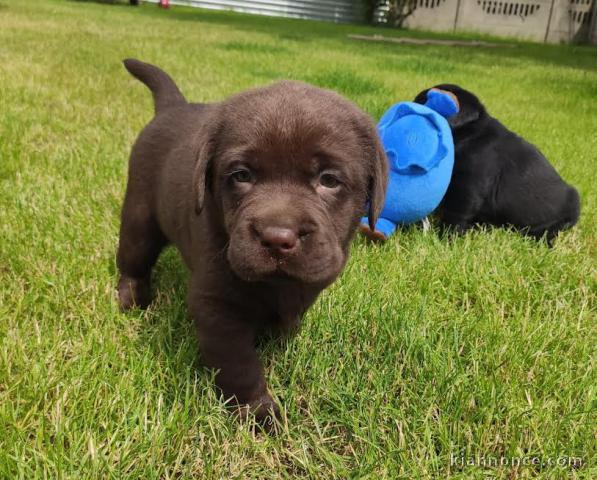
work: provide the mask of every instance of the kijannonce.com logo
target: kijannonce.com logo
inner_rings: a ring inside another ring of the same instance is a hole
[[[544,457],[538,456],[499,456],[480,454],[469,455],[459,454],[450,454],[450,466],[463,468],[468,467],[536,467],[544,468],[549,467],[569,468],[576,469],[584,467],[584,461],[582,457],[566,456],[566,455],[554,457],[548,456]]]

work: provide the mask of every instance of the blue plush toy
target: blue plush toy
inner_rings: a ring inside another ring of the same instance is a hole
[[[428,93],[425,105],[409,102],[397,103],[387,110],[378,123],[378,132],[389,162],[389,180],[384,207],[373,231],[368,227],[368,219],[364,216],[359,230],[374,240],[384,240],[395,231],[398,224],[408,224],[422,220],[438,206],[445,194],[449,185],[454,162],[454,146],[451,131],[446,119],[457,113],[459,109],[458,101],[452,93],[432,88]]]

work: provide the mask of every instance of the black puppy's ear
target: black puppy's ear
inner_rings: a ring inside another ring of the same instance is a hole
[[[421,104],[425,104],[427,100],[427,94],[430,89],[426,89],[417,94],[417,95],[413,101],[416,103]]]
[[[456,97],[459,104],[459,113],[448,118],[448,123],[453,130],[480,119],[485,112],[485,107],[475,95],[455,84],[440,84],[431,88],[442,90],[451,93]],[[421,104],[425,104],[427,100],[427,93],[432,89],[427,89],[422,91],[415,97],[414,102]]]
[[[471,92],[454,85],[447,85],[447,89],[440,86],[436,87],[451,92],[457,97],[459,105],[459,112],[448,119],[448,123],[453,130],[478,120],[487,114],[485,108],[479,99]]]
[[[459,104],[460,104],[458,113],[447,119],[451,128],[454,129],[461,127],[467,124],[475,121],[480,118],[481,112],[482,107],[465,99],[465,101],[462,101],[461,96],[458,96]]]
[[[384,206],[388,179],[388,169],[389,171],[388,161],[377,132],[377,130],[374,125],[371,134],[373,142],[370,155],[370,170],[368,196],[368,218],[370,230],[374,231],[376,222]]]
[[[213,161],[216,151],[219,137],[221,132],[222,125],[218,118],[209,118],[206,122],[205,130],[199,135],[196,147],[196,163],[193,176],[193,190],[196,214],[200,214],[202,210],[204,202],[206,187],[209,181],[209,171]]]

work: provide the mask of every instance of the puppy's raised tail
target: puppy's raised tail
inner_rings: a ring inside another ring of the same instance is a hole
[[[186,104],[186,100],[173,80],[168,74],[156,66],[130,58],[123,61],[126,69],[136,78],[146,85],[151,91],[154,99],[155,109],[155,113],[158,114],[165,109]]]

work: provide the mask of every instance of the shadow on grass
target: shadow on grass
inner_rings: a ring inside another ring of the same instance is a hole
[[[140,341],[143,345],[152,347],[157,356],[165,356],[171,359],[183,355],[187,361],[196,367],[201,368],[200,364],[197,360],[198,347],[193,322],[188,312],[186,304],[186,291],[189,275],[180,258],[177,251],[170,246],[161,255],[152,273],[152,290],[153,300],[145,315],[144,321],[147,327],[139,336]]]
[[[324,72],[306,76],[304,79],[308,82],[323,88],[333,89],[347,96],[352,97],[368,94],[382,93],[384,87],[381,83],[362,76],[348,69],[343,70],[337,69],[332,70],[328,70]]]
[[[129,0],[66,0],[73,3],[92,3],[110,6],[136,6],[130,4]]]
[[[177,395],[176,389],[193,382],[197,377],[214,389],[214,372],[204,366],[199,349],[194,322],[187,308],[187,286],[190,276],[175,248],[169,247],[162,254],[153,272],[153,300],[143,319],[144,327],[138,337],[139,350],[150,349],[152,357],[161,364],[167,366],[167,370],[173,374],[168,380],[169,389],[165,397],[172,396],[173,400]],[[275,355],[286,348],[286,339],[265,334],[257,338],[256,346],[264,364],[268,364]]]

